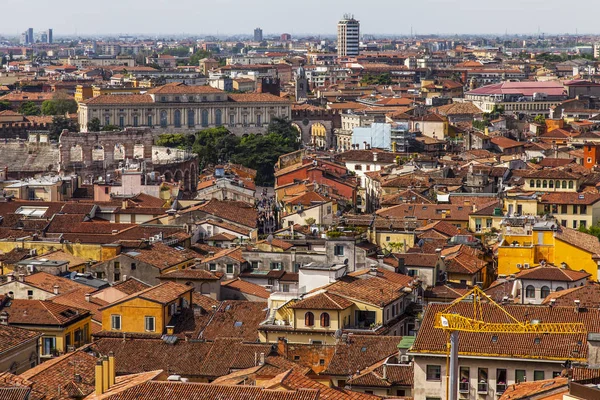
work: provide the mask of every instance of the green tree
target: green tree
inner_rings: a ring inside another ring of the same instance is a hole
[[[185,149],[192,145],[195,141],[195,135],[175,134],[161,134],[156,141],[156,146],[163,146],[173,148]]]
[[[21,104],[19,111],[21,114],[28,115],[40,115],[41,111],[39,107],[33,102],[32,101],[28,101]]]
[[[93,132],[99,132],[101,129],[101,122],[99,118],[95,117],[90,120],[87,125],[88,131]]]
[[[209,58],[211,57],[211,53],[207,51],[201,49],[197,51],[190,57],[188,64],[189,65],[198,66],[200,60],[205,58]]]
[[[10,102],[5,100],[1,101],[0,102],[0,111],[9,110],[13,109],[12,108],[12,106]]]
[[[63,130],[67,130],[71,132],[78,132],[79,130],[78,124],[74,121],[68,118],[61,116],[54,116],[49,130],[50,132],[50,140],[58,140],[60,135]]]
[[[77,103],[72,97],[63,92],[56,92],[51,100],[47,100],[42,103],[41,111],[45,115],[64,115],[67,113],[73,114],[76,113],[78,108]]]
[[[47,115],[57,115],[56,108],[54,101],[50,100],[46,100],[42,103],[41,108],[41,110],[42,114]]]
[[[101,130],[104,131],[119,131],[121,130],[120,127],[115,125],[110,124],[108,125],[104,125]]]
[[[541,125],[545,125],[545,117],[542,115],[536,115],[538,116],[534,117],[534,122],[539,124]]]

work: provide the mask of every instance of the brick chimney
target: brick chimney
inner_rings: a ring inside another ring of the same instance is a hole
[[[59,285],[55,284],[53,287],[53,291],[55,295],[58,295],[60,290],[60,289]]]
[[[288,346],[287,339],[284,337],[278,337],[277,346],[277,353],[283,357],[287,357],[288,351]]]

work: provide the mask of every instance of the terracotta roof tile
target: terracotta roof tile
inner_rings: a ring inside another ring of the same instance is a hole
[[[47,273],[42,271],[31,274],[24,277],[24,282],[50,293],[54,292],[54,286],[58,286],[59,290],[59,293],[62,293],[74,290],[81,289],[89,290],[91,292],[93,289],[86,285],[81,284],[71,280],[71,279],[61,277]]]
[[[168,281],[151,287],[122,298],[117,301],[100,308],[100,311],[110,307],[135,298],[139,298],[163,304],[166,304],[175,300],[187,292],[193,290],[193,287],[173,282]]]
[[[572,229],[560,226],[555,234],[556,238],[570,244],[574,246],[582,249],[590,253],[594,256],[600,257],[600,242],[596,236],[584,233],[577,230]]]
[[[1,308],[3,312],[8,312],[8,324],[24,326],[31,325],[50,325],[54,326],[58,325],[62,326],[91,315],[89,311],[81,308],[72,307],[54,303],[48,300],[23,300],[15,299]]]
[[[324,400],[363,400],[379,399],[379,397],[377,396],[350,391],[346,392],[330,387],[296,372],[289,370],[280,374],[266,382],[262,383],[263,386],[267,388],[277,388],[282,386],[289,390],[308,389],[318,390],[319,394],[319,399]]]
[[[506,390],[498,400],[520,400],[531,399],[533,395],[537,399],[545,393],[553,393],[560,388],[564,388],[563,394],[568,392],[568,378],[561,377],[557,377],[552,379],[527,382],[523,382],[516,385],[509,385]]]
[[[72,397],[68,390],[64,390],[67,383],[85,396],[94,390],[96,357],[82,350],[78,350],[45,362],[27,371],[19,376],[33,382],[33,388],[35,392],[43,394],[46,398],[60,400],[70,400]],[[76,382],[74,374],[74,371],[81,376],[81,382]]]
[[[88,310],[92,315],[92,319],[101,323],[102,319],[102,313],[99,309],[104,306],[109,304],[109,303],[99,298],[91,297],[89,301],[86,300],[86,295],[91,293],[94,289],[90,287],[85,288],[78,288],[58,295],[51,298],[49,301],[71,307],[76,307]]]
[[[207,326],[198,333],[197,337],[208,340],[219,340],[223,338],[234,337],[239,341],[257,342],[258,338],[258,327],[267,317],[267,302],[259,302],[236,300],[227,300],[222,302],[218,307]]]
[[[241,292],[242,293],[251,295],[265,299],[268,299],[271,293],[262,286],[237,278],[232,280],[221,282],[222,287]]]
[[[600,285],[597,283],[589,282],[585,285],[559,291],[553,292],[541,303],[544,304],[551,304],[551,300],[554,299],[554,306],[563,306],[570,307],[574,305],[574,300],[580,300],[580,307],[587,308],[600,308]]]
[[[547,265],[543,266],[540,266],[533,268],[521,270],[516,276],[517,279],[536,280],[547,280],[565,282],[574,282],[589,277],[591,274],[582,270],[583,271],[576,271],[568,269],[564,269],[554,266]]]
[[[115,284],[112,287],[128,295],[139,292],[152,287],[152,285],[146,283],[136,278],[132,277],[128,277],[125,281],[122,281]]]
[[[324,293],[315,294],[305,297],[291,306],[292,308],[299,309],[335,310],[343,310],[353,306],[352,302],[344,298],[331,293]]]
[[[349,335],[347,342],[340,341],[335,347],[335,352],[329,364],[323,373],[327,375],[345,376],[352,375],[358,370],[360,371],[393,355],[398,355],[398,350],[397,346],[402,338],[398,336],[377,336],[355,335]]]
[[[386,305],[406,295],[402,290],[408,284],[397,283],[378,276],[370,276],[367,278],[358,278],[348,275],[333,283],[323,288],[328,292],[339,295],[351,300],[353,299],[377,306]]]
[[[236,223],[251,228],[256,228],[257,212],[253,205],[237,201],[211,199],[211,200],[204,204],[197,207],[197,209],[215,217],[224,219],[230,222]]]
[[[237,386],[219,385],[203,383],[190,383],[159,381],[148,381],[107,398],[107,400],[134,400],[138,399],[159,400],[185,399],[204,400],[224,399],[233,400],[245,400],[249,399],[262,400],[316,400],[320,398],[318,390],[310,390],[302,388],[292,391],[270,390],[255,386]]]
[[[28,330],[6,325],[0,325],[0,353],[3,353],[9,350],[26,342],[36,340],[40,335],[40,333]]]
[[[556,335],[478,333],[462,332],[459,347],[459,353],[481,354],[487,357],[506,357],[552,359],[562,360],[567,359],[585,359],[587,352],[586,334],[554,334]],[[534,319],[549,323],[568,322],[582,322],[588,332],[597,332],[600,327],[600,310],[594,309],[589,309],[579,312],[574,312],[574,307],[556,307],[525,305],[504,305],[504,309],[519,321],[530,321]],[[428,353],[445,354],[446,336],[443,330],[434,328],[433,324],[436,313],[448,308],[448,304],[429,304],[426,309],[423,321],[416,339],[411,351],[417,353]],[[485,302],[482,306],[482,312],[487,322],[508,322],[507,317],[503,312]],[[473,313],[472,303],[463,302],[453,306],[449,311],[472,317]]]

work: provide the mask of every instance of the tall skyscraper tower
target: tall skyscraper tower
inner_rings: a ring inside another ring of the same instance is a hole
[[[51,28],[50,27],[47,31],[47,43],[51,44],[52,42],[53,44],[53,29]]]
[[[263,40],[263,32],[261,28],[258,28],[254,29],[254,41],[257,42],[262,42]]]
[[[337,27],[337,47],[338,57],[355,56],[359,55],[359,47],[360,25],[359,21],[354,19],[354,16],[350,14],[345,14],[342,20],[339,21]]]
[[[27,33],[27,43],[29,44],[33,44],[34,42],[34,37],[33,28],[28,28]]]

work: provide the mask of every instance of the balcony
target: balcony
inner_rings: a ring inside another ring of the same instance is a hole
[[[469,393],[470,389],[470,385],[469,382],[460,382],[459,385],[459,393]]]
[[[479,382],[477,385],[477,393],[480,394],[487,394],[488,392],[488,383],[486,382]]]
[[[496,392],[497,394],[501,394],[504,393],[507,387],[507,384],[503,383],[499,383],[497,384],[496,385]]]

